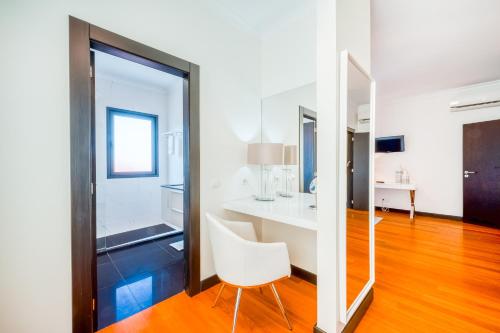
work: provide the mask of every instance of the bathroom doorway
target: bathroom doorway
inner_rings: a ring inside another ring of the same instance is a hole
[[[181,292],[184,288],[183,191],[184,184],[183,165],[183,78],[99,50],[91,48],[91,61],[93,65],[94,117],[95,191],[95,207],[97,270],[97,328],[101,329]]]
[[[199,256],[199,67],[188,62],[89,24],[83,21],[70,17],[70,69],[72,229],[73,321],[73,332],[92,332],[114,323],[184,290],[191,296],[200,292]]]

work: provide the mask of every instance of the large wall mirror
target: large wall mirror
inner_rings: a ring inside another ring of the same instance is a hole
[[[374,221],[373,188],[374,176],[373,169],[374,147],[374,102],[375,84],[368,73],[359,65],[347,51],[342,51],[340,58],[340,102],[339,125],[339,253],[340,317],[342,322],[347,323],[370,290],[374,282]]]
[[[310,193],[311,184],[316,176],[316,84],[312,83],[264,98],[262,102],[262,142],[269,143],[282,143],[285,148],[284,165],[275,167],[274,178],[278,192],[285,196],[300,192]]]

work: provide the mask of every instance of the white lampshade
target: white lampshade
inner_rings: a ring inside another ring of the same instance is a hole
[[[284,147],[284,165],[296,165],[297,163],[297,146],[295,145],[288,145]]]
[[[266,165],[279,165],[283,164],[283,144],[277,143],[254,143],[248,145],[247,160],[247,164]]]

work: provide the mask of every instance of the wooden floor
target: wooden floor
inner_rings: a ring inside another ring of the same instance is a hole
[[[462,333],[500,332],[500,231],[449,220],[417,216],[415,223],[410,223],[407,214],[377,212],[385,219],[376,226],[376,283],[374,287],[375,299],[357,328],[356,333],[373,332],[453,332]],[[230,332],[234,305],[235,291],[227,288],[217,308],[210,308],[218,289],[214,287],[192,298],[182,293],[100,331],[104,333],[147,332]],[[265,290],[263,296],[256,290],[244,290],[242,299],[237,332],[289,332],[272,297],[270,290]],[[293,333],[304,332],[311,333],[316,320],[316,287],[295,277],[277,285],[279,291],[294,327]]]
[[[374,300],[355,333],[374,332],[448,332],[461,333],[500,332],[500,230],[477,226],[449,220],[417,216],[413,224],[409,223],[408,214],[389,213],[376,213],[385,219],[376,226],[376,283],[374,289]]]
[[[211,307],[217,293],[219,284],[192,298],[183,293],[177,295],[122,321],[108,327],[98,332],[103,333],[136,333],[140,332],[185,333],[189,332],[218,333],[231,332],[232,320],[236,290],[230,287],[226,287],[216,308]],[[252,332],[284,333],[289,331],[269,288],[263,288],[263,295],[257,290],[243,290],[238,319],[237,333]],[[293,277],[276,284],[279,293],[293,327],[293,333],[311,332],[316,320],[316,286],[297,278]]]
[[[369,279],[370,275],[369,244],[369,220],[368,211],[362,211],[351,209],[347,209],[346,216],[346,303],[349,308],[353,302],[362,290]]]

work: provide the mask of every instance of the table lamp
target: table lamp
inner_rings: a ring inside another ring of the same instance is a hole
[[[283,177],[282,182],[283,190],[280,194],[280,196],[289,198],[293,197],[292,192],[292,184],[293,178],[292,170],[289,166],[297,165],[297,145],[288,145],[284,147],[284,163],[283,161],[284,166],[282,170],[283,172]]]
[[[273,183],[271,177],[271,166],[276,165],[283,165],[283,144],[277,143],[254,143],[248,145],[247,158],[247,164],[260,165],[260,174],[259,191],[255,198],[260,201],[273,201],[275,198],[275,192],[273,188]]]

